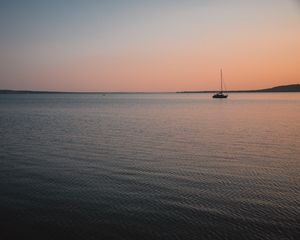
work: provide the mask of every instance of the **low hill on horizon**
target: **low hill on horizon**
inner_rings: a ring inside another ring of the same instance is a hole
[[[266,89],[259,90],[257,91],[266,92],[300,92],[300,84],[291,84],[289,85],[283,85],[270,88]]]
[[[223,92],[235,93],[234,92],[238,93],[261,92],[300,92],[300,84],[292,84],[288,85],[284,85],[276,86],[271,88],[252,90],[229,90]],[[211,93],[218,92],[218,90],[214,91],[181,91],[176,93]]]

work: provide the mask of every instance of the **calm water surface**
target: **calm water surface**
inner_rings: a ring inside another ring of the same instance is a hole
[[[300,229],[300,93],[254,93],[250,94],[231,94],[228,100],[213,99],[206,94],[116,94],[104,96],[100,94],[0,94],[0,203],[1,239],[110,239],[299,239]]]

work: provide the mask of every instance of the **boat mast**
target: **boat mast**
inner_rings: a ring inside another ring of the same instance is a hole
[[[222,84],[223,78],[222,74],[223,76],[222,72],[222,68],[220,69],[221,83],[221,94],[223,91],[222,85],[224,84]]]

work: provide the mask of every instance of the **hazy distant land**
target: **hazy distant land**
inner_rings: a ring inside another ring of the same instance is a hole
[[[51,93],[56,94],[60,93],[61,94],[69,94],[76,93],[78,94],[83,93],[96,94],[100,94],[119,93],[117,94],[126,93],[150,93],[148,92],[76,92],[56,91],[42,91],[22,90],[7,90],[3,89],[5,90],[0,90],[0,94],[42,94],[47,93],[47,94]],[[225,91],[223,92],[234,93],[249,93],[254,92],[252,93],[259,92],[300,92],[300,84],[292,84],[290,85],[285,85],[273,87],[272,88],[253,90],[231,90]],[[217,91],[203,91],[199,90],[201,91],[179,91],[175,93],[213,93]]]
[[[285,85],[273,87],[272,88],[253,90],[233,90],[223,91],[226,92],[230,92],[235,93],[233,92],[239,93],[243,93],[260,92],[300,92],[300,84],[293,84],[289,85]],[[179,93],[213,93],[217,91],[182,91],[180,92],[176,92]]]

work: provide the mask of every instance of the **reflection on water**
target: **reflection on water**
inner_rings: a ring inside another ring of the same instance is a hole
[[[0,95],[0,134],[1,138],[0,153],[1,172],[0,177],[0,219],[3,227],[1,239],[12,239],[28,237],[32,239],[199,239],[295,239],[299,233],[300,199],[299,173],[300,167],[300,93],[255,93],[249,94],[231,94],[227,100],[213,99],[208,94],[106,94],[68,94]]]

